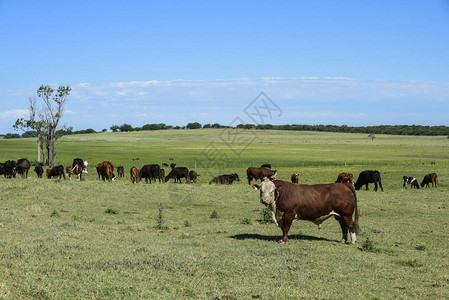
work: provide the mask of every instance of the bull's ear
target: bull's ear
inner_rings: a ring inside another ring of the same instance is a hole
[[[257,184],[251,186],[253,187],[253,188],[257,190],[261,189],[259,188],[261,187]]]

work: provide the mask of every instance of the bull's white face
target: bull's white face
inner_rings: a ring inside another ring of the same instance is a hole
[[[269,205],[275,202],[275,192],[276,188],[274,183],[267,179],[263,181],[262,181],[260,185],[258,186],[260,191],[260,202],[266,205]]]

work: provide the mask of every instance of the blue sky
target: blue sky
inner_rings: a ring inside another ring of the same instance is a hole
[[[267,122],[274,124],[320,124],[355,125],[402,124],[449,125],[449,0],[411,1],[156,1],[20,1],[0,0],[0,133],[14,132],[12,126],[17,117],[28,117],[28,100],[42,84],[54,86],[69,85],[73,88],[62,122],[77,130],[91,128],[98,130],[125,123],[137,126],[153,123],[184,125],[190,122],[229,124],[238,116],[246,123],[244,109],[262,90],[282,109],[283,114]]]

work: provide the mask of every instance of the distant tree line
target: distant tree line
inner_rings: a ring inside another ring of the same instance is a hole
[[[264,130],[281,130],[304,131],[336,132],[351,133],[381,134],[400,135],[431,136],[449,136],[449,127],[444,125],[438,126],[408,125],[388,125],[366,126],[329,125],[314,125],[292,124],[283,125],[261,124],[239,124],[234,128]],[[216,123],[210,124],[210,123],[202,125],[197,122],[189,123],[185,126],[174,126],[161,123],[146,124],[141,127],[134,127],[130,124],[114,125],[110,126],[110,131],[115,132],[146,131],[178,129],[190,129],[213,128],[229,128],[232,126],[227,126]],[[58,135],[85,134],[98,132],[93,129],[89,129],[74,131],[72,126],[58,131]],[[4,138],[37,137],[36,131],[27,131],[21,135],[9,133],[2,136]],[[108,129],[103,129],[99,132],[106,132]]]

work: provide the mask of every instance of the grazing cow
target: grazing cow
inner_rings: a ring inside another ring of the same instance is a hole
[[[181,183],[181,178],[186,178],[186,183],[189,183],[190,179],[189,176],[189,172],[188,168],[184,167],[173,167],[169,174],[165,177],[165,182],[167,182],[172,178],[174,178],[175,183],[177,182]]]
[[[291,175],[291,182],[294,183],[298,184],[299,182],[299,174],[295,173]]]
[[[14,178],[16,177],[17,169],[17,165],[16,161],[13,161],[9,160],[5,162],[3,166],[4,168],[5,173],[5,177],[10,178]]]
[[[354,177],[352,173],[340,173],[337,178],[336,183],[344,183],[354,185]]]
[[[0,163],[0,175],[2,175],[6,176],[6,171],[4,167],[4,163]]]
[[[103,161],[103,162],[96,165],[97,172],[99,181],[100,179],[100,174],[103,181],[106,179],[110,182],[113,180],[115,180],[115,175],[113,174],[114,168],[113,164],[109,161]]]
[[[65,179],[64,167],[61,165],[57,166],[56,166],[50,169],[47,169],[47,178],[50,179],[53,177],[58,177],[59,175],[59,181],[61,178],[61,176]]]
[[[140,180],[143,178],[145,178],[145,182],[147,183],[151,183],[152,181],[156,181],[158,178],[160,183],[161,182],[160,173],[160,166],[157,164],[148,164],[150,165],[145,165],[141,168],[140,175]]]
[[[263,167],[259,168],[255,167],[249,167],[247,170],[247,177],[249,185],[251,185],[252,178],[253,179],[258,180],[258,179],[262,181],[266,178],[271,179],[275,179],[277,174],[277,170],[273,170]]]
[[[420,188],[418,182],[416,178],[407,176],[403,176],[403,188],[405,189],[407,188],[407,184],[410,184],[411,187],[419,189]]]
[[[124,167],[122,166],[118,166],[117,169],[118,177],[124,177]]]
[[[71,179],[71,175],[73,174],[73,170],[71,166],[66,166],[66,170],[65,168],[67,174],[69,178],[70,181]]]
[[[140,179],[139,174],[140,171],[134,166],[130,169],[130,175],[132,183],[134,184],[138,183]]]
[[[162,181],[160,182],[165,183],[165,169],[160,169],[160,174],[159,178],[160,177]]]
[[[260,202],[269,207],[272,212],[272,216],[276,224],[282,229],[283,235],[281,243],[287,242],[289,230],[294,219],[306,220],[311,221],[318,225],[318,229],[321,230],[321,224],[327,219],[334,216],[340,224],[342,232],[342,243],[346,243],[348,228],[351,235],[351,242],[353,245],[356,241],[356,233],[358,229],[358,216],[356,192],[352,186],[335,183],[309,185],[299,184],[295,184],[278,180],[271,181],[266,179],[259,185],[253,185],[254,188],[260,190]],[[355,218],[353,222],[352,217],[355,212]]]
[[[34,169],[34,170],[36,173],[38,177],[38,178],[42,178],[43,171],[43,167],[41,166],[36,166]]]
[[[234,174],[226,175],[221,175],[214,178],[208,183],[210,184],[214,183],[219,184],[225,184],[229,185],[233,183],[235,181],[240,181],[239,177],[237,173],[232,173]]]
[[[198,175],[196,171],[190,170],[189,173],[190,182],[192,183],[196,183],[196,180],[199,175]]]
[[[262,164],[261,167],[265,167],[266,168],[271,169],[271,164]]]
[[[429,183],[432,183],[432,187],[434,187],[434,183],[436,188],[437,186],[438,181],[437,176],[437,174],[435,173],[428,173],[430,174],[426,174],[422,182],[421,183],[421,187],[424,187],[425,184],[427,188],[429,187]]]
[[[72,167],[72,173],[76,175],[76,179],[77,181],[81,181],[82,177],[82,174],[85,167],[83,160],[80,158],[76,158],[73,160]]]
[[[377,191],[378,187],[378,183],[380,187],[383,192],[383,186],[382,188],[380,173],[376,171],[367,170],[360,173],[358,178],[357,181],[354,186],[356,190],[360,190],[361,186],[366,185],[366,190],[368,190],[368,183],[374,183],[375,185],[374,191]]]
[[[22,177],[23,178],[27,178],[29,169],[30,169],[31,165],[30,161],[28,159],[24,158],[17,160],[17,173],[19,173]]]

